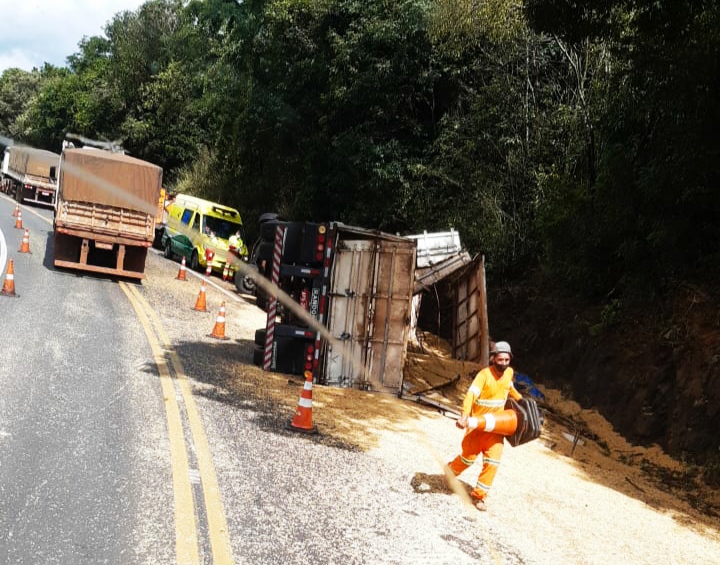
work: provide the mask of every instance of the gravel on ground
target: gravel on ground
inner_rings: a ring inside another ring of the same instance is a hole
[[[598,414],[563,398],[558,391],[544,389],[548,410],[542,437],[515,449],[506,444],[502,463],[488,500],[488,511],[481,513],[467,504],[467,495],[480,470],[477,465],[460,476],[459,489],[450,488],[442,468],[458,451],[462,434],[455,426],[451,413],[386,394],[319,386],[313,387],[313,420],[321,433],[311,436],[286,431],[302,390],[302,377],[264,372],[252,364],[255,330],[265,326],[265,313],[254,305],[254,298],[236,293],[234,286],[213,276],[207,291],[208,313],[193,311],[201,280],[191,275],[186,283],[175,279],[180,264],[151,253],[143,293],[158,314],[193,383],[211,443],[228,516],[234,553],[238,563],[462,564],[466,563],[577,564],[634,563],[715,564],[720,557],[720,494],[703,486],[702,476],[657,449],[630,445]],[[439,342],[409,358],[407,376],[419,388],[456,374],[462,376],[456,384],[433,395],[457,410],[475,367],[450,360]],[[226,342],[209,337],[222,301],[226,302]],[[583,431],[573,445],[577,429]]]

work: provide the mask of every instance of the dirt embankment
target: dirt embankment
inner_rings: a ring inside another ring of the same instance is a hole
[[[691,461],[703,466],[688,469],[692,475],[702,475],[708,485],[720,488],[720,441],[717,434],[720,425],[720,295],[689,285],[680,286],[664,307],[627,309],[621,302],[610,300],[603,308],[589,308],[583,303],[557,299],[550,290],[512,287],[494,291],[489,301],[491,332],[512,342],[516,354],[515,367],[532,376],[535,381],[562,391],[584,408],[593,410],[603,417],[631,443],[646,447],[656,445],[679,461]]]

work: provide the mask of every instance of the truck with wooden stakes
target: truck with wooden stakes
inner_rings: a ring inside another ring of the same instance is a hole
[[[94,148],[77,148],[65,147],[61,155],[58,176],[58,188],[54,214],[54,266],[139,279],[144,278],[146,258],[155,236],[155,224],[162,183],[162,168],[148,162],[122,154]]]

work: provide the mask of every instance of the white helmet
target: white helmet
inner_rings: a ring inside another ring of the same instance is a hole
[[[500,353],[508,353],[512,358],[512,352],[511,347],[509,343],[504,341],[500,341],[495,343],[493,348],[491,349],[490,354],[493,355]]]

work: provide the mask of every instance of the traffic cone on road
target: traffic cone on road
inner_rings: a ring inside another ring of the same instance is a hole
[[[222,302],[218,316],[214,327],[209,337],[223,340],[230,339],[225,336],[225,302]]]
[[[0,291],[0,295],[12,297],[16,297],[14,281],[14,263],[12,259],[8,259],[8,265],[4,283],[2,290]]]
[[[178,274],[176,278],[176,280],[187,281],[186,274],[186,261],[184,256],[183,255],[182,259]]]
[[[195,305],[194,310],[198,311],[207,312],[206,301],[206,288],[204,280],[201,283],[200,291]]]
[[[16,222],[14,227],[17,229],[23,229],[22,220],[22,216],[21,211],[18,211],[18,214],[16,218]]]
[[[223,281],[227,281],[228,280],[229,272],[228,264],[226,263],[225,262],[223,269],[222,275],[222,279]]]
[[[24,234],[19,252],[22,253],[30,253],[29,238],[29,229],[25,229]]]
[[[306,379],[304,385],[295,414],[291,422],[287,427],[290,430],[305,433],[313,434],[318,432],[317,427],[313,424],[312,415],[312,389],[313,381],[312,372],[306,370],[304,374]]]
[[[20,212],[19,203],[16,203],[16,205],[13,212],[12,217],[14,217],[16,218]]]

